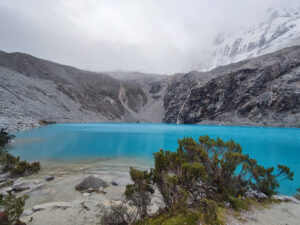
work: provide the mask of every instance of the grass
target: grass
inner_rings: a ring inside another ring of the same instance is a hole
[[[250,198],[242,199],[231,197],[230,201],[232,209],[225,208],[225,207],[219,204],[216,211],[217,218],[205,218],[205,215],[196,209],[189,209],[183,210],[176,212],[172,212],[159,215],[138,222],[134,225],[198,225],[201,221],[201,224],[206,225],[204,224],[221,225],[226,224],[226,215],[231,215],[235,217],[242,222],[246,222],[240,217],[242,211],[247,211],[252,208],[256,208],[261,209],[270,207],[270,204],[282,202],[280,200],[270,199],[266,199],[259,201],[254,198]]]
[[[140,221],[135,225],[190,225],[198,225],[201,221],[201,224],[223,225],[226,217],[225,215],[226,213],[226,209],[224,208],[218,207],[217,212],[217,218],[205,218],[205,215],[199,211],[195,209],[192,209],[182,210],[178,212],[174,212],[158,215],[154,217],[141,221]]]

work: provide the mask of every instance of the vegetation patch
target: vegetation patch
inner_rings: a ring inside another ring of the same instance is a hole
[[[0,168],[2,173],[7,173],[11,175],[9,176],[15,177],[24,176],[32,174],[38,172],[40,169],[40,163],[36,162],[30,163],[26,161],[21,161],[20,157],[16,157],[7,152],[2,149],[14,136],[10,134],[3,129],[1,129],[0,134]],[[19,225],[24,224],[19,219],[23,211],[23,207],[24,207],[27,196],[18,197],[10,193],[5,195],[0,193],[0,224],[7,225],[14,225],[18,224]],[[5,182],[0,183],[0,187],[11,185],[13,181],[7,181],[9,182],[3,181]]]
[[[23,207],[24,207],[27,196],[17,197],[11,194],[10,194],[6,196],[0,194],[0,224],[7,225],[23,224],[23,223],[19,221],[19,219],[23,211]]]
[[[10,172],[13,177],[25,176],[30,175],[39,171],[40,169],[40,164],[41,163],[37,162],[30,163],[24,160],[20,160],[20,157],[16,157],[11,154],[8,152],[2,149],[9,141],[10,140],[16,136],[12,135],[11,135],[3,129],[1,129],[0,134],[0,167],[1,171],[5,173]]]
[[[137,224],[196,224],[200,222],[206,224],[223,224],[219,208],[230,208],[234,210],[248,210],[251,202],[247,197],[247,193],[255,192],[264,195],[271,196],[276,193],[280,181],[287,180],[292,180],[294,175],[289,168],[283,165],[278,165],[276,169],[274,167],[266,168],[258,164],[256,160],[250,158],[248,154],[243,154],[241,146],[232,140],[225,142],[219,138],[215,140],[207,136],[200,136],[198,142],[191,138],[186,138],[178,140],[179,146],[175,152],[161,150],[154,154],[155,166],[148,171],[141,171],[134,168],[130,168],[130,174],[133,184],[127,185],[125,192],[126,203],[137,210],[136,215]],[[161,206],[157,216],[151,215],[149,209],[154,195],[160,199]],[[105,224],[115,224],[113,223],[102,223]]]

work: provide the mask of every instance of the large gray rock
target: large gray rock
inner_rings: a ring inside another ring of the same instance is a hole
[[[255,191],[249,191],[245,193],[246,197],[250,198],[254,198],[254,197],[258,199],[265,199],[269,198],[267,195],[261,192]]]
[[[47,175],[43,177],[46,179],[44,180],[49,181],[54,180],[55,177],[52,175]]]
[[[30,189],[30,186],[24,185],[15,185],[17,186],[13,186],[13,191],[19,192]]]
[[[98,189],[100,187],[107,187],[108,185],[107,183],[100,178],[96,177],[92,175],[83,180],[82,182],[77,185],[76,185],[75,189],[79,191],[82,191],[94,189]]]

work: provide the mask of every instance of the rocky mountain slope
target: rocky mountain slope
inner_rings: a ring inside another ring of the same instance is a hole
[[[0,91],[1,105],[0,112],[1,118],[20,118],[13,122],[22,122],[24,118],[35,118],[31,121],[42,120],[60,122],[99,122],[104,121],[127,122],[137,121],[146,122],[161,122],[163,110],[161,93],[163,88],[155,89],[157,80],[164,79],[163,77],[153,79],[153,85],[151,80],[147,80],[140,84],[136,79],[126,80],[116,79],[106,74],[90,72],[36,58],[27,54],[17,53],[10,53],[0,52]],[[151,118],[148,114],[148,111],[156,111]]]
[[[277,126],[300,126],[300,46],[294,46],[266,55],[217,68],[208,72],[192,72],[187,74],[174,76],[169,81],[168,87],[164,98],[165,116],[163,121],[170,123],[192,123],[237,124]]]
[[[228,33],[224,32],[218,35],[215,39],[212,46],[208,50],[209,59],[199,67],[204,68],[214,68],[218,66],[232,63],[273,52],[280,49],[287,47],[298,45],[300,44],[300,5],[295,8],[277,8],[269,9],[261,20],[261,21],[254,25],[241,27],[240,29],[232,33]]]
[[[22,128],[23,124],[36,125],[38,121],[42,120],[60,122],[102,122],[106,121],[121,122],[155,122],[178,123],[194,123],[277,126],[300,126],[300,46],[294,46],[266,55],[223,66],[207,72],[199,72],[195,71],[185,74],[177,74],[169,76],[145,75],[138,73],[128,75],[112,73],[108,74],[85,71],[36,58],[32,56],[20,53],[10,53],[0,52],[0,123],[1,127],[6,126],[11,126],[15,129]]]

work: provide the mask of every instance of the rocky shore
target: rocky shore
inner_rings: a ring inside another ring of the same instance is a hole
[[[128,171],[133,161],[132,159],[104,159],[84,162],[41,162],[43,168],[38,174],[27,177],[14,180],[12,184],[6,187],[0,189],[2,194],[6,194],[12,192],[17,195],[28,195],[29,197],[26,202],[25,209],[21,218],[22,221],[29,225],[63,224],[68,225],[99,224],[104,211],[114,204],[119,204],[123,193],[127,184],[131,182]],[[243,212],[237,217],[229,214],[226,217],[227,224],[297,224],[299,220],[300,210],[300,202],[293,198],[287,197],[273,196],[277,199],[282,200],[282,203],[274,203],[266,206],[266,208],[253,208],[251,211]],[[134,160],[137,168],[150,168],[151,162]],[[257,195],[257,193],[247,193],[258,198],[265,198],[265,196]],[[155,203],[150,210],[154,212],[158,209]]]
[[[1,128],[5,128],[8,132],[11,132],[23,130],[32,129],[32,128],[40,126],[39,122],[38,120],[31,117],[22,117],[24,116],[16,117],[8,117],[0,116],[0,126]]]

